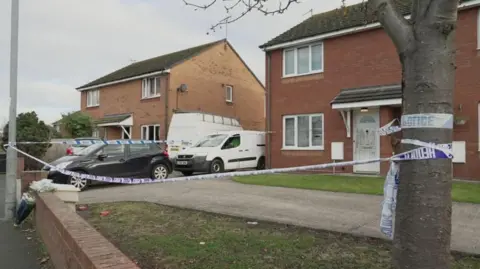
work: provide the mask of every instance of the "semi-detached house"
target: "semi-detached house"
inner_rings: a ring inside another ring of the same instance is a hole
[[[135,139],[158,140],[166,139],[169,125],[173,113],[182,112],[197,112],[237,119],[244,129],[264,131],[265,125],[265,88],[227,40],[223,39],[214,42],[190,48],[134,63],[95,80],[76,89],[81,92],[81,111],[88,113],[94,119],[96,127],[95,136],[111,139]]]
[[[349,161],[392,156],[391,138],[377,134],[378,128],[400,117],[402,100],[401,87],[401,66],[394,46],[369,8],[366,12],[363,3],[315,15],[286,31],[260,47],[266,52],[267,131],[271,131],[267,137],[267,166],[275,168],[333,162],[333,159]],[[465,0],[460,2],[456,38],[457,55],[456,60],[457,68],[454,95],[454,114],[455,118],[453,146],[455,156],[453,160],[454,178],[480,179],[479,114],[480,88],[480,19],[479,12],[480,0]],[[389,163],[373,163],[344,168],[338,172],[377,174],[386,174]],[[402,14],[408,17],[411,1],[394,1]]]

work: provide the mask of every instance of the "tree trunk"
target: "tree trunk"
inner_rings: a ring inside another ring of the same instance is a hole
[[[451,196],[452,164],[450,159],[434,159],[432,160],[423,160],[405,161],[400,163],[400,179],[397,202],[393,258],[395,268],[450,269],[451,212],[452,208]],[[403,79],[403,114],[438,113],[453,114],[453,93],[455,81],[455,72],[453,32],[447,36],[437,31],[432,31],[434,26],[428,23],[424,25],[417,25],[413,28],[415,39],[412,48],[402,55]],[[421,141],[439,143],[452,143],[452,130],[430,128],[416,129],[403,129],[403,138],[417,139]],[[402,144],[403,151],[412,149],[416,146]]]
[[[453,114],[453,92],[455,84],[455,46],[454,41],[457,16],[458,0],[413,0],[411,21],[404,20],[395,10],[390,0],[369,0],[377,10],[380,21],[396,46],[402,66],[403,114],[440,113]],[[398,190],[393,248],[393,268],[404,269],[449,269],[451,265],[450,258],[451,220],[452,203],[451,201],[452,163],[450,159],[434,159],[430,160],[400,161],[400,181]],[[431,128],[417,129],[402,129],[402,138],[443,144],[452,142],[452,130]],[[402,144],[402,151],[413,149],[417,146]]]

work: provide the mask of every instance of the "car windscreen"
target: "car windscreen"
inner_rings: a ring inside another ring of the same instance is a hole
[[[214,135],[210,135],[202,139],[193,146],[194,147],[200,147],[198,148],[205,147],[215,147],[220,145],[228,136],[229,135],[223,134],[216,134]]]
[[[86,147],[75,153],[75,155],[85,156],[89,155],[93,153],[99,149],[105,146],[104,144],[95,144]]]

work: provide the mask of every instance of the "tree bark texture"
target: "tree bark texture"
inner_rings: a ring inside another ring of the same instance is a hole
[[[440,113],[453,114],[453,94],[455,83],[455,29],[457,17],[458,0],[413,0],[411,20],[407,21],[400,17],[394,9],[391,0],[369,0],[377,10],[380,21],[396,46],[402,66],[403,114]],[[450,254],[452,201],[451,203],[452,162],[448,159],[402,161],[400,165],[400,182],[398,191],[395,224],[395,234],[393,244],[393,268],[412,269],[449,269],[451,265]],[[418,129],[402,129],[402,138],[438,143],[452,143],[452,129],[422,128]],[[402,144],[402,152],[418,146]]]

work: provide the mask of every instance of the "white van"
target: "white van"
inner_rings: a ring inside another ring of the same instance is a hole
[[[179,151],[183,150],[197,143],[202,138],[217,131],[223,131],[244,130],[237,119],[222,116],[199,112],[176,112],[172,117],[167,136],[169,154],[171,159],[175,158]]]
[[[265,133],[257,131],[228,131],[226,132],[216,132],[205,137],[192,146],[178,153],[177,157],[174,161],[174,170],[178,171],[187,176],[197,172],[216,173],[227,171],[243,169],[265,169]]]

